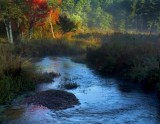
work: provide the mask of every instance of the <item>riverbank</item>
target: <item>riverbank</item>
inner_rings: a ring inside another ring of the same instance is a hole
[[[7,87],[13,87],[9,84],[3,82],[14,82],[10,84],[15,84],[15,82],[20,82],[18,86],[24,87],[20,90],[33,90],[35,86],[31,85],[35,83],[27,83],[29,82],[33,82],[33,77],[35,82],[39,82],[38,83],[42,81],[46,82],[47,78],[51,76],[50,74],[34,74],[34,68],[31,62],[19,56],[28,57],[32,57],[53,56],[72,56],[73,60],[79,62],[84,63],[88,63],[94,69],[102,74],[109,75],[122,78],[130,82],[134,82],[137,86],[142,85],[147,91],[154,90],[159,91],[160,87],[159,80],[160,75],[159,66],[159,59],[160,53],[159,48],[158,35],[136,34],[122,33],[116,32],[111,34],[94,32],[87,33],[82,33],[75,35],[71,40],[63,39],[56,39],[54,40],[44,39],[25,41],[20,42],[13,46],[14,45],[5,44],[8,48],[3,47],[1,54],[1,60],[3,64],[1,65],[2,69],[0,69],[6,71],[4,75],[2,71],[0,75],[1,83]],[[9,89],[9,93],[14,91],[15,92],[20,91],[19,89],[15,91],[13,89]],[[3,96],[3,98],[11,99],[12,95],[8,97]],[[3,81],[2,81],[1,77],[5,77]],[[34,78],[32,75],[36,75]],[[12,78],[16,76],[18,78]],[[1,89],[7,89],[6,87]],[[2,68],[8,69],[6,70]],[[22,82],[22,78],[24,78]],[[9,49],[9,55],[8,51]],[[48,80],[51,81],[51,79]]]
[[[0,105],[5,104],[3,105],[10,104],[10,103],[17,95],[22,94],[25,92],[35,90],[35,88],[37,85],[37,84],[45,82],[52,82],[54,77],[58,76],[59,75],[53,72],[51,73],[42,73],[36,72],[36,68],[29,60],[13,54],[12,51],[12,46],[8,44],[2,45],[0,45],[0,86]]]
[[[114,39],[110,40],[107,41],[102,44],[101,47],[97,48],[92,48],[88,50],[87,55],[87,60],[90,66],[93,68],[98,72],[104,75],[106,75],[120,78],[121,79],[126,80],[138,86],[142,86],[142,89],[149,92],[152,91],[156,91],[158,94],[160,90],[160,45],[159,41],[154,39],[153,41],[133,40],[134,39],[130,36],[124,40],[119,40],[121,36],[119,35]],[[118,41],[116,40],[115,39],[118,39]]]

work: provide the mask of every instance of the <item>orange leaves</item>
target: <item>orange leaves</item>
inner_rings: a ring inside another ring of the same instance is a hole
[[[49,15],[51,20],[53,24],[57,24],[55,23],[59,20],[60,10],[61,9],[57,8],[53,11],[53,9],[50,9]]]
[[[49,18],[50,20],[53,24],[57,24],[55,23],[59,20],[60,10],[60,5],[62,4],[62,0],[53,0],[51,4],[49,6]],[[51,1],[50,0],[50,2],[51,2]]]
[[[61,4],[62,4],[62,0],[58,0],[58,3]]]
[[[27,14],[26,14],[29,20],[33,23],[42,23],[40,24],[41,26],[43,21],[44,23],[44,20],[48,17],[49,17],[53,24],[57,24],[56,23],[58,20],[60,14],[60,10],[57,6],[57,8],[55,8],[48,6],[48,0],[26,0],[26,2],[28,6],[28,10]],[[58,4],[61,5],[62,1],[63,0],[57,0]]]
[[[47,0],[26,0],[27,3],[33,7],[34,6],[42,6],[42,5],[47,3]]]
[[[62,2],[62,0],[25,0],[27,7],[26,5],[27,10],[25,14],[28,20],[28,25],[29,33],[33,32],[34,30],[32,29],[38,29],[40,27],[45,30],[48,31],[50,25],[52,27],[52,31],[54,34],[54,27],[52,26],[55,26],[59,19],[60,11],[60,6]]]

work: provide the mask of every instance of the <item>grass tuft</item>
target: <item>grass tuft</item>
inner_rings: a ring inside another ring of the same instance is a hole
[[[36,86],[39,83],[46,82],[50,82],[54,79],[52,78],[58,75],[54,73],[44,73],[46,74],[37,73],[35,70],[35,66],[27,59],[21,58],[20,56],[16,56],[13,54],[12,53],[12,47],[9,45],[0,45],[0,104],[5,104],[10,102],[13,98],[22,93],[28,91],[34,90]]]

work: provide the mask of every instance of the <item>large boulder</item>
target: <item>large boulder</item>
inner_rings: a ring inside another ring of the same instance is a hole
[[[29,97],[24,100],[24,103],[36,105],[41,105],[47,107],[48,109],[52,109],[59,110],[70,108],[75,106],[73,105],[78,105],[79,103],[79,102],[75,95],[71,93],[65,91],[55,90],[47,90],[49,91],[45,91],[39,92],[37,93],[32,96]]]

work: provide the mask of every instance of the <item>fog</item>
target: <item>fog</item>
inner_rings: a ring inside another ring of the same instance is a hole
[[[159,0],[68,0],[63,2],[62,10],[63,12],[68,14],[70,18],[74,19],[74,21],[81,21],[82,26],[86,26],[90,28],[98,28],[107,30],[111,30],[123,32],[130,31],[137,32],[150,32],[150,33],[154,32],[159,32],[160,26],[160,18],[159,13],[160,15],[160,10],[158,7],[160,4]],[[79,19],[77,18],[80,17]]]

